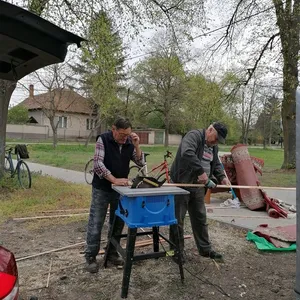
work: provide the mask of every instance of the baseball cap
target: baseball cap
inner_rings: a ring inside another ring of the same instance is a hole
[[[218,142],[222,143],[223,144],[225,143],[225,139],[227,135],[227,129],[225,125],[219,122],[215,122],[212,124],[216,131],[217,131],[218,135]]]

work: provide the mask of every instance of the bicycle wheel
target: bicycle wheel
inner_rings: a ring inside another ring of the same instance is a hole
[[[22,160],[18,162],[17,167],[18,179],[21,187],[23,187],[24,189],[28,189],[31,188],[31,174],[28,165]]]
[[[91,186],[92,183],[94,172],[93,173],[94,165],[94,159],[90,159],[87,163],[85,167],[85,182],[86,180],[87,184],[90,184]]]
[[[128,180],[129,178],[131,181],[137,177],[137,176],[142,174],[140,174],[141,168],[137,166],[131,166],[129,170]]]
[[[156,179],[159,181],[161,181],[165,179],[167,179],[166,176],[166,172],[163,172],[159,174]]]
[[[4,166],[4,170],[8,175],[10,172],[11,177],[13,173],[12,169],[13,171],[13,167],[11,163],[11,162],[7,156],[5,156]]]

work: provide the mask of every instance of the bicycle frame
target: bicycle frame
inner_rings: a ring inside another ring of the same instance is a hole
[[[9,162],[9,166],[11,174],[11,178],[12,177],[16,174],[17,170],[17,167],[21,159],[20,158],[18,153],[17,156],[17,164],[15,169],[12,157],[12,150],[14,149],[10,148],[7,151],[7,156],[6,156]]]
[[[166,175],[167,182],[170,182],[169,170],[168,165],[167,158],[171,158],[172,157],[172,153],[168,151],[167,151],[165,155],[164,156],[164,161],[158,165],[153,167],[150,171],[148,171],[147,162],[146,156],[144,156],[144,160],[145,162],[144,166],[140,168],[139,173],[140,173],[144,176],[149,176],[149,174],[153,173],[156,171],[157,171],[156,176],[153,177],[159,177],[160,173],[165,171]]]
[[[17,160],[16,167],[14,167],[14,163],[12,158],[12,154],[13,148],[9,147],[11,148],[6,149],[5,147],[5,166],[4,164],[5,171],[10,173],[10,177],[12,178],[17,174],[18,179],[19,183],[22,188],[31,188],[31,174],[28,166],[25,161],[21,158],[20,154],[16,150]]]
[[[166,173],[166,176],[167,182],[170,182],[169,172],[168,168],[168,164],[166,160],[165,159],[162,163],[157,166],[153,167],[150,171],[149,173],[155,172],[158,168],[159,169],[158,174],[162,172],[163,171],[167,172]]]

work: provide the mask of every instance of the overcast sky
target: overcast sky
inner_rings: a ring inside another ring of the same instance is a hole
[[[244,65],[249,48],[245,50],[243,42],[248,35],[249,37],[251,28],[243,33],[244,36],[239,36],[239,42],[234,45],[228,52],[220,51],[212,56],[210,52],[207,51],[213,42],[219,39],[227,29],[221,27],[228,22],[232,12],[226,10],[225,4],[221,3],[216,8],[215,1],[210,0],[206,4],[205,9],[206,13],[205,20],[205,26],[201,29],[194,28],[191,36],[196,37],[191,44],[185,44],[193,53],[197,53],[196,59],[190,62],[186,67],[189,71],[199,71],[215,79],[219,74],[223,74],[225,70],[231,69],[234,66],[239,66],[243,61]],[[126,62],[129,67],[133,67],[138,62],[145,58],[149,52],[149,42],[154,34],[155,36],[158,30],[148,30],[143,32],[133,40],[123,39],[127,50],[127,57]],[[10,104],[11,106],[15,105],[28,97],[28,88],[30,84],[34,84],[36,95],[45,91],[42,86],[37,83],[32,76],[28,75],[20,81],[12,96]],[[270,54],[266,61],[270,60],[270,65],[273,64],[274,68],[278,68],[278,64]],[[67,59],[69,59],[75,56],[70,50]],[[272,78],[272,72],[266,77]],[[272,1],[262,0],[270,3]],[[78,53],[79,49],[74,51]],[[274,78],[278,78],[274,74]]]

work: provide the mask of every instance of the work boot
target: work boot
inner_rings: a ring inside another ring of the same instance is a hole
[[[223,263],[224,261],[222,254],[218,253],[213,250],[210,251],[201,253],[200,254],[201,256],[213,259],[218,262]]]
[[[124,265],[124,261],[122,257],[120,257],[118,253],[110,253],[112,254],[108,254],[107,258],[108,262],[109,262],[114,265],[117,266],[122,266]]]
[[[86,264],[85,269],[90,273],[97,273],[99,270],[99,265],[95,257],[89,257],[87,258],[86,259]]]

